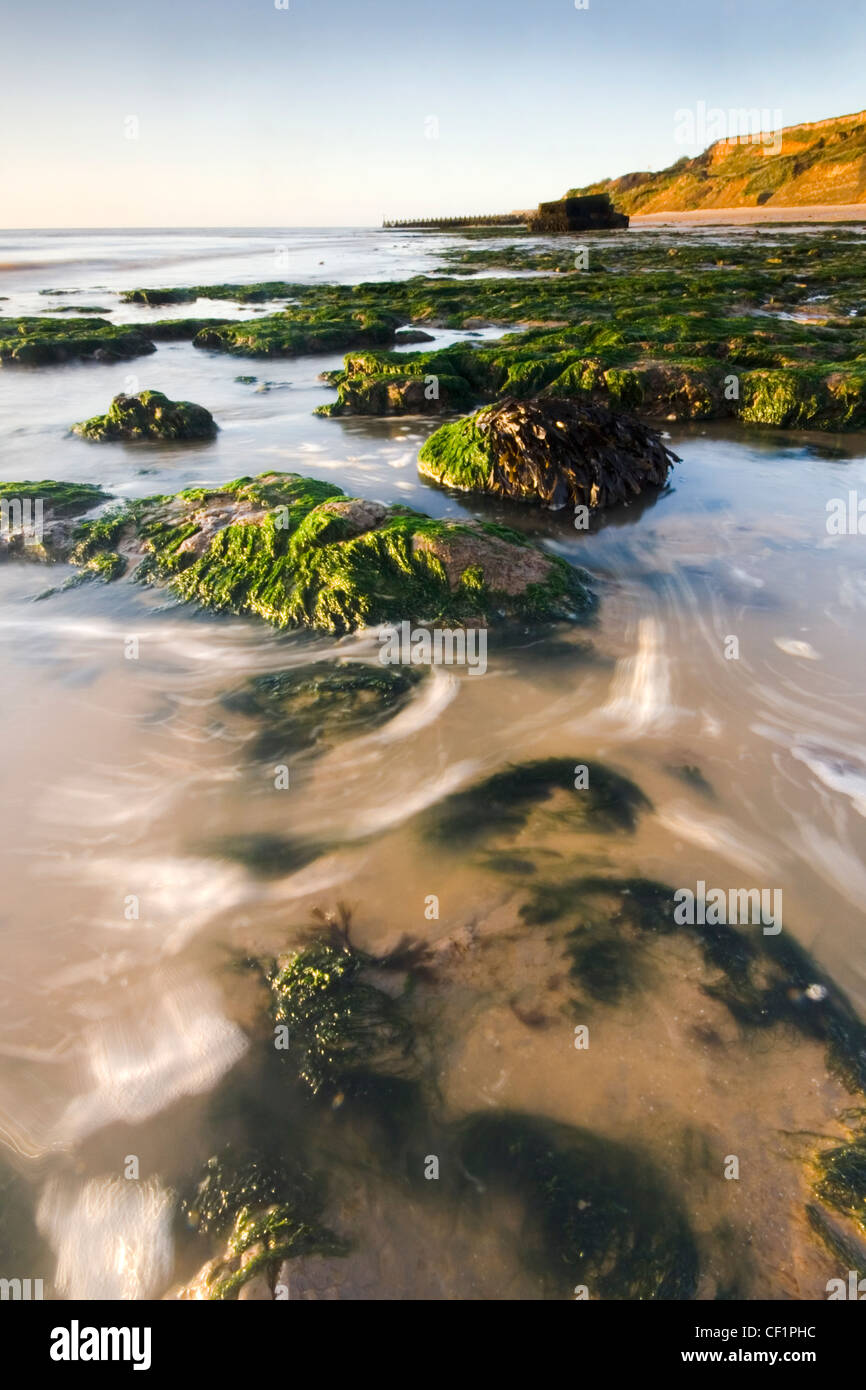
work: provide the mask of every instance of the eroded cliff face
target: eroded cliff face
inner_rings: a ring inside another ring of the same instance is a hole
[[[630,215],[705,209],[762,206],[788,207],[866,203],[866,112],[783,128],[773,128],[773,112],[761,131],[749,140],[743,132],[747,113],[709,110],[682,114],[682,138],[687,149],[703,136],[713,143],[694,159],[686,156],[659,172],[635,172],[570,191],[566,196],[608,192],[617,208]]]

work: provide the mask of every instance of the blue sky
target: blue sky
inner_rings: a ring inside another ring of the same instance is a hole
[[[6,227],[375,225],[382,217],[498,211],[528,207],[602,176],[667,165],[686,151],[674,139],[676,110],[698,106],[780,110],[783,125],[855,111],[866,105],[863,77],[866,4],[855,0],[590,0],[586,10],[566,0],[291,0],[287,10],[261,0],[0,0],[2,144],[0,148],[0,224]]]

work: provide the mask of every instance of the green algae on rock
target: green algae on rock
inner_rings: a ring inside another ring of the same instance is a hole
[[[377,961],[343,941],[332,944],[323,940],[273,963],[267,972],[274,1024],[288,1029],[292,1053],[288,1059],[302,1084],[313,1094],[353,1091],[359,1081],[363,1089],[371,1073],[404,1079],[413,1039],[412,1030],[397,1001],[372,981],[371,972]]]
[[[77,359],[110,362],[127,359],[155,352],[155,347],[146,334],[136,328],[112,324],[103,318],[86,318],[72,322],[55,318],[33,317],[0,318],[0,363],[35,366],[61,363]]]
[[[217,427],[210,412],[200,405],[185,401],[171,401],[160,391],[144,390],[135,395],[120,394],[114,397],[107,413],[73,425],[73,432],[85,438],[98,441],[166,441],[211,439],[215,434]]]
[[[180,1208],[190,1227],[225,1244],[223,1250],[201,1270],[192,1283],[176,1295],[181,1298],[234,1299],[255,1280],[257,1287],[247,1289],[264,1297],[273,1297],[273,1284],[281,1261],[309,1254],[343,1255],[349,1247],[319,1222],[322,1200],[319,1189],[299,1164],[253,1150],[238,1152],[229,1146],[209,1159],[202,1178],[183,1195]]]
[[[524,1259],[557,1296],[572,1298],[580,1285],[589,1299],[691,1299],[696,1295],[699,1267],[697,1247],[681,1205],[644,1154],[589,1131],[560,1125],[523,1114],[502,1112],[469,1117],[462,1127],[460,1155],[465,1170],[479,1186],[515,1194],[524,1204],[524,1222],[521,1243]]]
[[[203,329],[195,341],[218,350],[267,355],[356,348],[335,384],[354,411],[394,408],[380,382],[348,381],[348,376],[427,375],[462,378],[474,404],[504,396],[527,398],[543,393],[639,410],[642,416],[659,420],[743,418],[749,424],[852,430],[866,425],[864,310],[861,252],[857,237],[838,229],[808,236],[778,228],[770,245],[762,235],[703,234],[692,241],[659,229],[605,241],[602,262],[590,235],[588,267],[567,273],[474,280],[421,276],[405,281],[349,285],[203,286],[194,293],[244,303],[257,288],[292,299],[289,309],[251,321]],[[479,322],[520,329],[497,342],[417,353],[375,351],[424,328],[466,329]],[[565,270],[564,249],[509,247],[448,253],[469,268]],[[378,342],[356,336],[362,317],[390,326]],[[370,349],[362,365],[356,350],[364,344]],[[340,400],[327,413],[343,413]],[[399,390],[418,391],[404,380]]]
[[[625,777],[597,763],[593,765],[588,785],[576,789],[576,759],[549,758],[520,764],[494,774],[473,786],[452,794],[441,803],[422,813],[420,822],[424,832],[439,842],[463,845],[496,835],[516,833],[523,828],[534,806],[545,802],[558,792],[570,797],[570,805],[561,813],[564,817],[603,831],[634,829],[639,812],[650,808],[649,801],[635,784]]]
[[[473,393],[467,382],[459,376],[442,374],[428,379],[412,374],[381,373],[364,375],[343,373],[338,375],[338,401],[317,408],[315,413],[323,416],[362,415],[386,416],[410,414],[435,414],[469,408],[473,400]]]
[[[331,352],[393,342],[399,319],[386,311],[375,312],[348,308],[340,317],[290,308],[270,317],[230,322],[221,326],[203,328],[192,338],[195,347],[217,350],[250,357],[282,357]]]
[[[157,306],[193,302],[198,296],[196,290],[189,288],[166,288],[144,289],[141,288],[122,292],[120,296],[122,302]]]
[[[657,433],[627,414],[614,412],[601,405],[545,397],[523,402],[509,398],[466,419],[441,426],[425,443],[419,454],[419,472],[446,486],[524,501],[538,501],[551,508],[582,505],[592,510],[631,500],[646,488],[663,486],[676,457],[663,444]]]
[[[321,662],[249,678],[243,687],[223,697],[223,707],[256,720],[260,727],[253,744],[255,757],[270,758],[288,750],[300,751],[374,728],[403,708],[422,675],[417,669],[347,662]]]
[[[341,634],[365,626],[405,620],[432,623],[476,624],[510,617],[524,621],[574,620],[593,605],[583,575],[560,558],[547,555],[516,534],[491,524],[433,519],[401,505],[391,506],[349,498],[333,485],[292,474],[271,473],[238,479],[215,489],[192,488],[173,496],[151,498],[131,504],[132,544],[137,545],[138,578],[168,584],[177,595],[211,609],[254,614],[278,626],[306,626]]]
[[[221,326],[232,321],[224,318],[180,318],[176,319],[158,320],[147,324],[147,334],[155,341],[175,341],[192,340],[199,332]]]

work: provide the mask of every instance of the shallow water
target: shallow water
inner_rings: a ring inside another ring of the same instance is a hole
[[[781,889],[785,931],[812,952],[819,968],[866,1014],[866,728],[863,721],[866,554],[862,537],[827,535],[827,501],[866,489],[866,439],[698,427],[672,430],[670,446],[682,457],[664,494],[579,534],[566,516],[454,499],[419,480],[414,462],[429,421],[314,418],[333,392],[317,379],[339,356],[255,362],[165,342],[154,356],[123,363],[4,370],[0,390],[0,478],[96,480],[117,496],[140,496],[272,469],[295,470],[385,502],[400,500],[437,515],[477,514],[506,521],[590,571],[601,602],[594,624],[547,640],[489,637],[487,674],[435,671],[394,720],[316,752],[287,749],[290,789],[275,791],[272,766],[253,756],[254,725],[221,702],[249,676],[335,655],[378,660],[375,634],[340,640],[273,633],[255,622],[199,615],[135,585],[85,586],[33,603],[48,581],[42,568],[12,563],[0,570],[5,798],[0,1034],[0,1137],[38,1206],[38,1232],[21,1257],[56,1297],[156,1297],[195,1269],[169,1232],[170,1191],[213,1150],[212,1098],[226,1085],[255,1087],[259,999],[227,965],[233,953],[276,952],[300,940],[314,909],[351,905],[353,941],[378,954],[407,937],[429,943],[436,970],[420,1007],[445,1117],[493,1109],[524,1110],[642,1146],[682,1193],[702,1251],[701,1298],[736,1285],[753,1297],[819,1297],[836,1268],[804,1220],[806,1135],[835,1133],[848,1098],[815,1043],[776,1029],[748,1035],[701,988],[701,965],[684,941],[648,947],[638,994],[615,1006],[574,999],[560,933],[519,919],[532,875],[504,872],[476,849],[432,849],[416,817],[449,794],[512,763],[549,756],[611,765],[634,780],[651,802],[633,834],[579,831],[553,802],[493,848],[560,881],[581,872],[653,878],[668,884]],[[445,240],[398,233],[284,233],[287,263],[273,267],[275,234],[2,234],[0,264],[31,263],[4,276],[5,309],[46,312],[45,286],[79,290],[83,302],[102,303],[100,289],[224,280],[390,278],[432,270]],[[493,1223],[455,1205],[424,1206],[368,1177],[359,1189],[345,1155],[331,1155],[335,1202],[360,1247],[333,1276],[345,1297],[537,1297],[540,1289],[520,1266],[520,1236],[503,1209]],[[208,406],[221,429],[204,447],[95,446],[66,434],[71,423],[105,410],[113,394],[147,387]],[[262,874],[223,848],[239,832],[314,844],[318,852],[294,872]],[[143,1184],[131,1198],[118,1177],[129,1154],[138,1156]],[[574,1025],[589,1020],[594,1044],[584,1056],[573,1047]],[[113,316],[128,323],[177,313],[125,307]],[[717,1181],[726,1154],[740,1156],[741,1182]],[[198,304],[181,312],[226,316],[232,306]],[[424,916],[430,894],[439,898],[439,918]]]

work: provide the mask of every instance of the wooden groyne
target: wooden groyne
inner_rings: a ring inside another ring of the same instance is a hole
[[[383,220],[382,229],[407,229],[422,230],[453,229],[462,227],[483,226],[508,226],[525,225],[526,218],[517,214],[502,214],[498,215],[488,215],[459,217]]]

